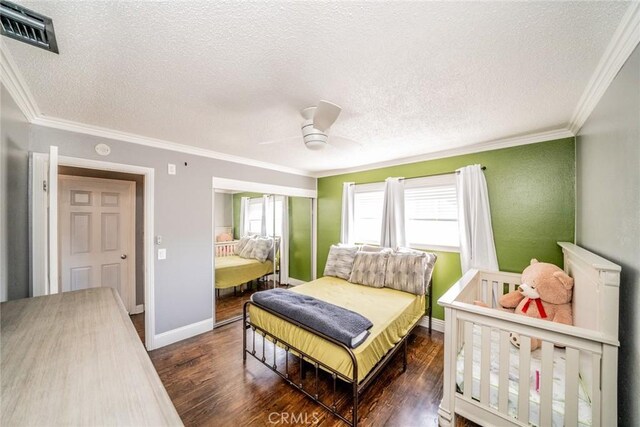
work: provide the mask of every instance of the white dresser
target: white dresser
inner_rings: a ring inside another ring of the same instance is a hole
[[[150,426],[183,425],[148,356],[117,293],[110,288],[95,288],[85,290],[8,302],[0,304],[1,332],[1,400],[0,425],[9,426],[69,425]]]

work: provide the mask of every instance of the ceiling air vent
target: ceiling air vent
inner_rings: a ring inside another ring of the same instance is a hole
[[[30,44],[55,53],[59,53],[54,31],[52,20],[47,17],[11,2],[2,0],[0,3],[0,15],[2,35]]]

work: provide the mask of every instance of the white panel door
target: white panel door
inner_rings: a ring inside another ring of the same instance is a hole
[[[60,284],[62,292],[105,286],[112,287],[118,291],[128,311],[135,309],[135,183],[127,181],[59,175],[59,230]]]

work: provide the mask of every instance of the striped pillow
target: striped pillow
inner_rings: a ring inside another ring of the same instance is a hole
[[[390,255],[386,266],[385,279],[385,287],[386,287],[418,295],[424,295],[426,292],[426,288],[431,278],[432,273],[437,257],[435,254],[415,251],[409,252],[397,252]]]
[[[243,236],[243,238],[242,236],[236,245],[235,244],[235,248],[234,253],[239,256],[246,245],[253,237],[251,236]]]
[[[350,282],[378,288],[384,287],[385,279],[385,273],[387,261],[389,254],[385,252],[358,252],[355,258],[352,271],[349,280]]]
[[[358,250],[358,246],[340,246],[332,245],[330,249],[325,267],[324,276],[331,276],[349,280],[351,273],[355,256]]]
[[[245,258],[252,258],[253,249],[254,249],[256,241],[255,239],[249,239],[246,243],[242,249],[239,254],[240,257]]]
[[[371,252],[378,253],[380,252],[391,253],[394,251],[390,248],[370,245],[363,245],[359,248],[361,252]]]

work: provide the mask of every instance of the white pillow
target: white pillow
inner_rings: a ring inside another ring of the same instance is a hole
[[[252,252],[251,257],[261,262],[265,262],[269,255],[273,247],[273,239],[259,237],[253,240],[254,243]]]
[[[386,252],[358,252],[355,257],[351,274],[349,280],[349,282],[380,288],[384,287],[385,283],[385,275],[387,260],[390,255]]]
[[[353,264],[358,248],[357,246],[340,246],[332,245],[330,249],[325,267],[324,276],[332,276],[348,280],[351,274]]]
[[[250,238],[246,243],[242,249],[239,254],[240,257],[245,258],[253,258],[252,254],[256,243],[256,239]]]
[[[241,255],[240,254],[246,245],[253,237],[248,235],[240,238],[238,242],[235,247],[234,253],[237,255]]]

